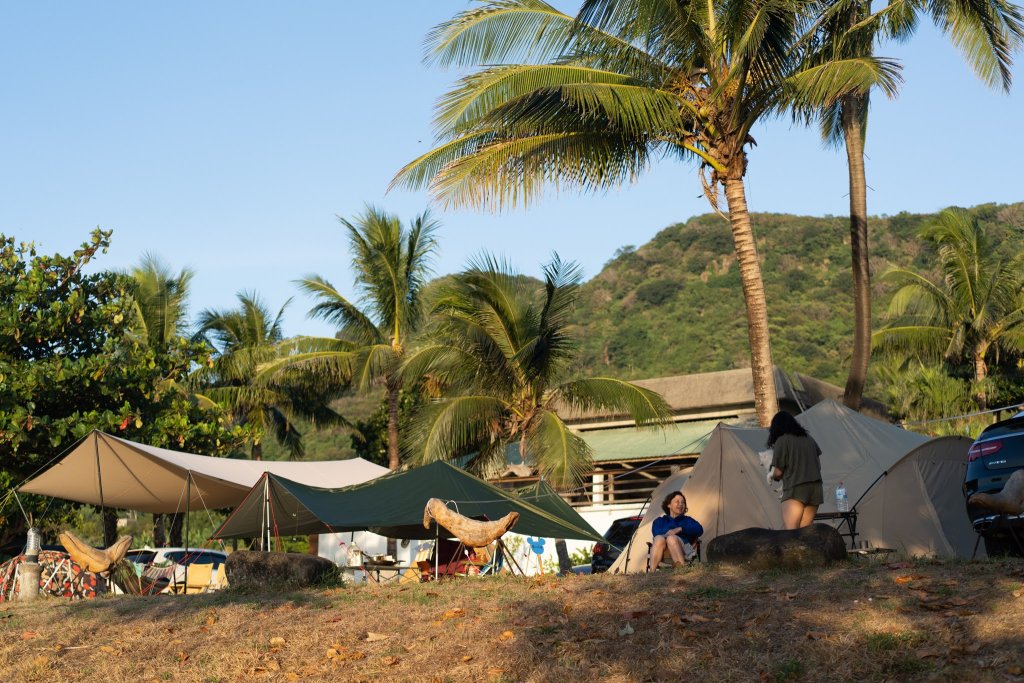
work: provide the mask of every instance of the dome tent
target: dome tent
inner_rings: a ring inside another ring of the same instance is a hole
[[[834,490],[841,480],[858,512],[857,537],[876,546],[893,548],[907,555],[971,556],[962,523],[966,523],[960,489],[963,479],[957,460],[966,465],[967,440],[933,439],[857,413],[831,400],[826,399],[796,417],[820,445],[825,501],[819,512],[835,512]],[[648,511],[636,533],[628,557],[625,551],[608,571],[630,573],[645,571],[647,542],[651,540],[650,523],[661,514],[660,502],[670,491],[681,490],[686,496],[690,514],[705,527],[704,543],[723,534],[751,527],[782,529],[781,511],[777,495],[769,487],[757,453],[766,447],[767,430],[734,427],[719,424],[686,479],[672,477],[653,492]],[[910,454],[918,454],[896,467]]]

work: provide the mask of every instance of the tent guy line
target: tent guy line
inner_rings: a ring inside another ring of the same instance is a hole
[[[949,421],[988,414],[1017,409],[1024,407],[1023,403],[1003,407],[947,417],[937,418],[931,420],[902,422],[898,423],[899,426],[904,427],[911,425],[922,425]]]

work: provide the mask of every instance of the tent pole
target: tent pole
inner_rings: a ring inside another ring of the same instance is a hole
[[[626,549],[626,555],[623,574],[629,574],[629,558],[636,532],[636,529],[631,536]],[[651,502],[653,496],[653,492],[644,503],[640,511],[641,522],[649,503]],[[637,529],[639,531],[639,523]]]
[[[185,520],[184,524],[185,528],[185,556],[188,557],[189,553],[189,528],[191,485],[192,478],[191,471],[187,471],[186,488],[186,503]],[[187,594],[189,563],[184,567],[184,582],[185,584],[184,593]]]
[[[270,512],[269,508],[270,504],[269,493],[269,478],[264,474],[264,524],[261,533],[261,550],[268,553],[268,547],[270,543]]]
[[[94,432],[94,444],[97,472],[99,496],[100,497],[101,513],[101,524],[102,532],[105,538],[105,504],[102,483],[102,474],[100,462],[100,456],[98,446],[99,437]]]

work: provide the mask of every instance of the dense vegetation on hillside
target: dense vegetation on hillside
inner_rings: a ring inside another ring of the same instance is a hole
[[[743,304],[728,224],[718,215],[706,214],[666,228],[640,248],[623,247],[584,288],[577,314],[584,351],[581,363],[583,371],[633,379],[729,369],[750,365]],[[766,291],[775,365],[843,385],[852,337],[852,306],[848,218],[795,216],[783,214],[753,214]],[[932,214],[902,214],[872,219],[871,265],[874,278],[874,318],[876,326],[887,304],[889,286],[879,278],[891,264],[929,273],[935,260],[917,237],[918,230],[936,217]],[[983,205],[970,210],[981,222],[999,230],[1024,230],[1024,203],[1007,206]]]
[[[576,317],[581,344],[580,373],[634,379],[723,370],[750,366],[743,303],[728,224],[716,214],[706,214],[666,228],[645,245],[622,247],[597,275],[583,285]],[[784,214],[753,214],[767,295],[775,365],[844,385],[852,338],[852,305],[848,218],[795,216]],[[936,214],[902,214],[872,218],[871,260],[874,279],[874,325],[879,326],[892,288],[879,277],[893,264],[926,273],[933,272],[935,257],[916,235]],[[346,430],[307,431],[306,450],[308,459],[347,457],[357,453]],[[1024,231],[1024,203],[1009,205],[981,205],[970,211],[997,235],[1009,230]],[[379,401],[368,396],[341,401],[336,408],[351,421],[367,420],[379,407]],[[268,458],[284,457],[275,444],[267,444]],[[885,399],[881,392],[869,382],[867,395]],[[433,300],[439,281],[433,281],[424,298]]]

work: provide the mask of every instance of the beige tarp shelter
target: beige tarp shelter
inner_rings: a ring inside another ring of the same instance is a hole
[[[917,490],[907,489],[902,525],[897,525],[881,507],[887,499],[892,510],[892,497],[864,496],[886,471],[890,471],[909,452],[919,450],[923,461],[930,459],[929,438],[852,411],[828,399],[800,414],[798,419],[823,449],[821,461],[825,501],[819,512],[835,511],[834,491],[839,481],[844,482],[850,502],[858,508],[858,540],[867,540],[876,546],[891,547],[909,554],[923,554],[926,546],[933,549],[926,552],[943,556],[960,555],[965,544],[952,521],[942,522],[947,514],[964,516],[962,500],[951,502],[961,489],[962,473],[957,481],[949,464],[933,467]],[[650,507],[627,553],[623,552],[609,570],[615,573],[645,571],[647,544],[651,539],[650,523],[661,514],[660,503],[669,492],[681,489],[687,498],[689,513],[705,527],[704,543],[723,534],[750,527],[783,528],[778,496],[768,485],[757,452],[764,449],[768,430],[732,427],[720,423],[687,478],[678,475],[661,484],[652,495]],[[899,468],[900,480],[911,477],[912,464]],[[917,538],[913,543],[899,539]],[[948,534],[960,540],[950,542]],[[934,450],[943,451],[942,443]]]
[[[986,557],[984,545],[977,545],[978,538],[966,513],[962,488],[971,440],[965,437],[949,436],[934,439],[913,450],[885,472],[863,497],[858,505],[858,538],[873,546],[894,548],[907,556]]]
[[[237,506],[266,471],[303,484],[327,487],[341,487],[365,482],[388,473],[388,469],[360,458],[332,461],[301,462],[257,461],[222,458],[186,453],[140,444],[94,430],[57,463],[18,488],[19,492],[51,496],[78,502],[153,513],[171,513],[189,510],[226,508]]]

